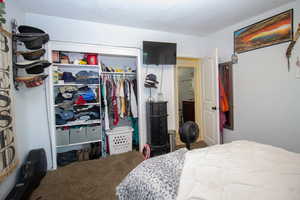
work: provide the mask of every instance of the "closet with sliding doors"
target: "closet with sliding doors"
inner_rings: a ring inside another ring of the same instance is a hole
[[[49,78],[47,86],[47,99],[51,149],[52,157],[52,169],[74,162],[94,159],[141,149],[145,142],[143,129],[144,121],[143,116],[142,93],[143,81],[141,77],[142,73],[140,67],[140,53],[138,49],[74,43],[56,42],[50,42],[48,46],[48,55],[53,65],[49,69]]]

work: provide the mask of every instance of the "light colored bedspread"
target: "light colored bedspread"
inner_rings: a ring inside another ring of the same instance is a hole
[[[186,153],[184,166],[181,176],[177,200],[269,200],[300,200],[300,154],[289,152],[282,149],[247,141],[238,141],[223,145],[218,145],[202,149],[197,149]]]

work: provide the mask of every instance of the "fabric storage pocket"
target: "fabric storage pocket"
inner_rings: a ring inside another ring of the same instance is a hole
[[[86,127],[82,126],[80,127],[74,127],[70,129],[70,144],[77,143],[85,142],[87,141],[86,132]]]
[[[60,128],[56,130],[56,144],[57,146],[68,145],[70,142],[69,137],[70,139],[70,130],[68,129],[64,129]]]
[[[88,126],[86,130],[87,138],[89,141],[100,140],[101,138],[101,128],[98,124],[97,126]]]

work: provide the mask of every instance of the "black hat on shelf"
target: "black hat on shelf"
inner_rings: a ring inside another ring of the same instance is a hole
[[[71,72],[63,72],[62,79],[63,80],[65,81],[63,82],[73,82],[77,79],[73,76],[73,73]]]
[[[23,51],[17,52],[22,55],[24,59],[32,61],[35,60],[40,59],[45,53],[46,52],[45,49],[38,49],[40,50],[28,51]]]

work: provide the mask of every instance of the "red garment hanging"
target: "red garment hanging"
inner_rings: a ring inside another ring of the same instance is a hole
[[[112,103],[114,116],[113,125],[115,126],[119,123],[119,119],[118,108],[116,94],[116,86],[114,83],[112,89],[113,90],[112,99]]]
[[[229,106],[228,99],[226,94],[222,83],[220,79],[219,80],[219,87],[220,95],[219,93],[220,97],[219,96],[220,104],[220,109],[222,112],[226,112],[229,111]]]

